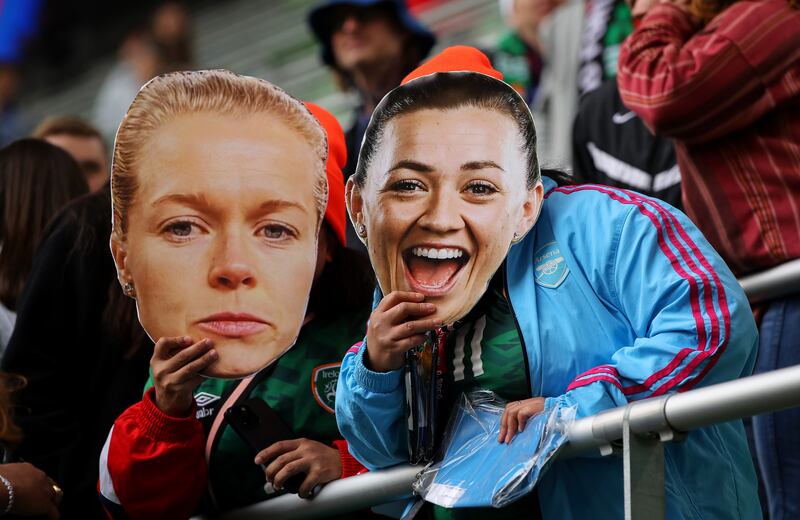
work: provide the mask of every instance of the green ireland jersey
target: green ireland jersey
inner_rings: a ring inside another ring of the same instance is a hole
[[[243,392],[235,400],[240,401],[256,397],[263,399],[278,415],[297,438],[308,438],[330,445],[332,441],[342,438],[337,426],[334,413],[334,403],[341,360],[349,347],[363,338],[369,312],[368,308],[354,315],[325,320],[313,320],[304,325],[295,344],[272,365],[255,376],[251,382],[210,378],[205,380],[194,392],[198,415],[208,435],[223,404],[232,405],[234,399],[228,399],[234,391]],[[217,421],[220,425],[211,441],[211,451],[208,466],[209,481],[216,507],[225,510],[244,506],[269,498],[264,490],[265,476],[262,468],[253,462],[253,454],[232,428],[224,422]],[[147,386],[152,386],[152,377]]]

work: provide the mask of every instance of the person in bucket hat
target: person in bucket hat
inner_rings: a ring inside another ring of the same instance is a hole
[[[354,171],[361,141],[371,114],[380,99],[393,88],[428,55],[436,40],[435,35],[410,14],[404,0],[328,0],[316,6],[309,14],[308,21],[311,29],[321,46],[321,57],[323,62],[332,69],[341,87],[346,90],[353,89],[359,94],[359,105],[354,112],[351,126],[346,133],[348,162],[343,171],[346,180]],[[347,233],[349,246],[363,251],[363,247],[348,223]]]

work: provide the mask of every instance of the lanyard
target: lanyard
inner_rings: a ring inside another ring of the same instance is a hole
[[[427,339],[423,344],[413,348],[406,353],[405,375],[406,407],[409,434],[408,438],[409,444],[408,448],[411,462],[415,464],[433,460],[436,445],[438,405],[442,395],[443,376],[446,370],[445,348],[448,331],[442,328],[426,333]]]

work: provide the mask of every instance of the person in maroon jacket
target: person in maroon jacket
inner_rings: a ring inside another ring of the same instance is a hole
[[[632,14],[642,16],[641,25],[624,44],[620,55],[618,81],[623,102],[657,133],[674,139],[682,176],[684,209],[738,276],[761,271],[800,257],[800,2],[791,0],[635,0]],[[796,442],[800,424],[800,408],[753,418],[756,447],[772,519],[800,518],[800,443]],[[770,301],[763,311],[760,327],[760,347],[756,373],[800,363],[800,294],[790,293]]]

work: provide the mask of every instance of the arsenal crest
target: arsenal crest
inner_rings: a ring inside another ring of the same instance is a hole
[[[334,413],[335,399],[337,384],[341,363],[331,363],[318,366],[313,369],[311,380],[312,392],[317,403],[324,409],[330,413]]]

